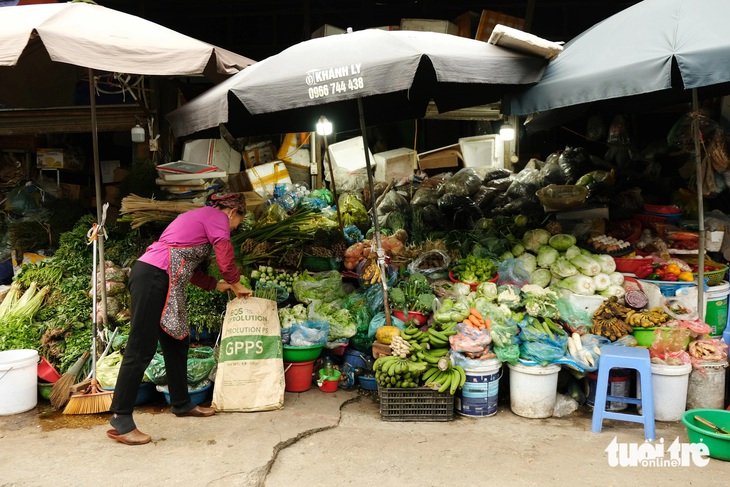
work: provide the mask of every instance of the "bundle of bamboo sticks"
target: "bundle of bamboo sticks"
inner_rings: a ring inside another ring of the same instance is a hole
[[[125,215],[124,219],[130,222],[131,228],[135,229],[147,223],[155,222],[168,223],[175,219],[178,215],[187,211],[201,207],[204,205],[190,202],[172,201],[162,201],[138,196],[134,194],[130,195],[122,199],[121,203],[120,214]]]

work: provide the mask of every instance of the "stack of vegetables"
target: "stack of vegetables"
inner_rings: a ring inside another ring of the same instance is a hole
[[[545,229],[526,230],[521,243],[514,244],[511,254],[521,261],[525,270],[531,274],[530,282],[543,287],[548,286],[564,289],[576,294],[588,296],[598,294],[604,297],[616,296],[622,298],[624,293],[623,285],[624,275],[616,271],[616,265],[612,256],[605,254],[594,254],[589,251],[576,246],[576,239],[573,235],[565,234],[552,235]]]

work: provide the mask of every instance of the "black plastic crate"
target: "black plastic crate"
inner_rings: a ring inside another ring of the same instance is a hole
[[[387,388],[379,387],[381,419],[385,421],[398,421],[402,422],[415,421],[421,422],[452,421],[454,416],[454,397],[447,392],[440,393],[429,388]]]

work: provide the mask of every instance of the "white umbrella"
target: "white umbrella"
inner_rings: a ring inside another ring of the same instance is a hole
[[[0,104],[21,108],[58,106],[71,101],[79,70],[88,72],[97,218],[98,222],[103,222],[95,96],[93,83],[95,70],[141,75],[205,75],[216,80],[229,76],[254,63],[250,59],[182,34],[144,19],[97,5],[85,3],[54,3],[0,8]],[[100,262],[104,262],[103,238],[99,238]],[[102,285],[102,307],[106,316],[105,290]],[[105,277],[101,265],[101,278]]]

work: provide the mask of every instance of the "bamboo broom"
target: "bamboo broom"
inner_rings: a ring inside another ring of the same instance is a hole
[[[85,351],[79,359],[63,374],[59,380],[55,382],[51,390],[50,401],[53,407],[58,410],[64,408],[68,402],[71,395],[71,387],[75,384],[80,371],[83,366],[88,359],[90,355],[89,351]]]
[[[96,378],[96,367],[97,318],[97,238],[99,229],[99,225],[95,223],[90,230],[88,236],[91,241],[93,250],[92,269],[93,276],[92,283],[93,314],[92,315],[93,332],[92,339],[92,376],[90,384],[87,389],[79,393],[71,395],[71,396],[62,414],[91,414],[109,411],[112,401],[113,391],[104,391],[100,386]]]

